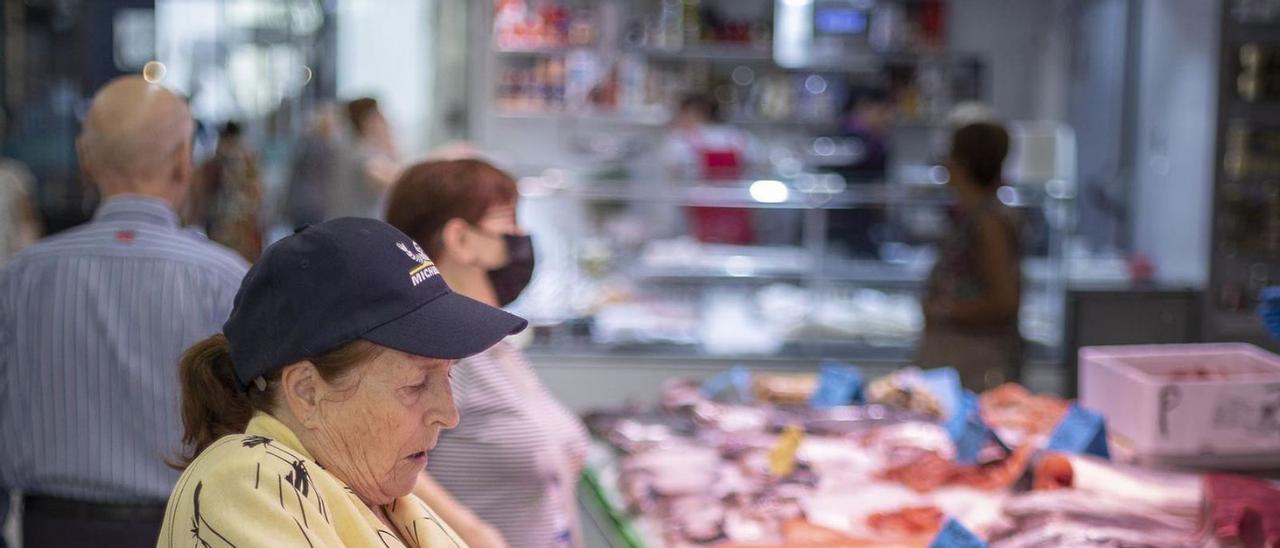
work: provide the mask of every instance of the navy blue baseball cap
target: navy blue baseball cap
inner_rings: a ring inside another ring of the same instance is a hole
[[[390,225],[374,219],[341,218],[306,227],[268,247],[246,275],[235,298],[232,313],[223,327],[240,387],[247,388],[255,379],[307,358],[320,355],[359,339],[418,356],[445,359],[460,359],[479,353],[528,326],[525,319],[451,291],[435,266],[415,241]]]

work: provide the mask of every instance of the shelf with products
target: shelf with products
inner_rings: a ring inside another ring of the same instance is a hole
[[[581,201],[610,202],[661,202],[684,206],[743,207],[766,209],[849,209],[891,206],[935,207],[949,205],[953,201],[944,185],[934,184],[904,184],[877,182],[846,182],[842,177],[832,174],[807,174],[788,180],[764,178],[722,182],[718,184],[668,181],[609,181],[569,187],[546,187],[530,188],[527,192],[558,195]],[[1009,208],[1041,208],[1047,200],[1062,200],[1071,198],[1069,189],[1046,185],[1002,186],[997,195]]]
[[[594,48],[592,44],[577,46],[562,46],[540,47],[518,48],[494,48],[492,52],[500,56],[521,57],[561,57],[569,53],[574,51]]]
[[[482,111],[476,121],[543,120],[554,122],[568,117],[580,121],[653,127],[665,122],[679,99],[688,92],[703,92],[716,98],[730,123],[741,124],[766,139],[788,134],[833,132],[847,97],[863,88],[886,87],[901,118],[940,118],[953,103],[981,97],[983,74],[979,58],[945,52],[937,38],[916,41],[919,29],[908,32],[904,28],[933,27],[896,8],[889,18],[898,30],[877,47],[857,52],[875,62],[850,64],[841,59],[829,66],[785,67],[775,61],[773,40],[774,2],[767,0],[741,1],[656,2],[645,0],[610,0],[602,2],[549,2],[583,21],[596,22],[591,35],[572,37],[563,30],[572,23],[537,24],[537,18],[564,21],[564,16],[530,15],[547,7],[523,0],[494,0],[489,46],[478,52],[494,58],[479,89],[492,89],[496,108]],[[611,113],[662,110],[663,117],[612,115],[598,117],[559,113],[586,109]],[[558,29],[551,39],[533,38],[553,27]],[[913,4],[940,4],[932,0]]]
[[[783,363],[798,360],[821,360],[836,356],[849,357],[862,363],[907,364],[915,351],[915,339],[874,339],[868,340],[814,339],[787,342],[780,350],[764,355],[757,353],[721,353],[707,350],[696,343],[681,344],[662,342],[620,342],[603,344],[582,333],[571,333],[562,324],[532,326],[533,336],[526,350],[532,357],[616,359],[647,359],[686,360],[709,359],[721,361],[740,362],[768,360]],[[1057,349],[1052,345],[1029,340],[1026,349],[1026,361],[1037,366],[1055,367],[1059,358]]]
[[[633,47],[623,50],[651,59],[665,61],[707,61],[727,63],[763,63],[772,64],[773,60],[771,47],[767,45],[762,46],[747,44],[727,43],[725,44],[704,44],[691,47],[675,49],[669,49],[653,47]]]
[[[545,110],[503,110],[494,114],[498,118],[508,120],[547,120],[612,124],[621,124],[643,126],[666,126],[669,122],[669,115],[664,112],[633,113],[629,112]]]
[[[595,16],[589,5],[582,2],[551,1],[532,4],[523,0],[493,0],[492,43],[495,49],[513,52],[551,50],[570,47],[591,46],[595,41]]]
[[[880,288],[910,288],[918,286],[926,280],[934,256],[916,251],[918,255],[928,257],[930,261],[890,261],[866,258],[856,259],[840,256],[823,258],[821,270],[815,273],[814,266],[807,261],[779,266],[760,259],[747,252],[721,257],[705,257],[699,264],[655,265],[638,264],[627,269],[629,275],[639,280],[658,282],[667,281],[677,283],[722,283],[732,281],[748,281],[762,283],[771,283],[777,281],[802,281],[816,276],[832,283],[847,283]],[[1055,275],[1049,262],[1042,258],[1024,259],[1023,268],[1025,281],[1033,287],[1053,283]]]
[[[1244,340],[1273,345],[1256,313],[1260,291],[1280,281],[1280,160],[1280,86],[1280,8],[1280,0],[1230,0],[1224,3],[1220,40],[1220,86],[1218,91],[1216,164],[1209,279],[1205,302],[1206,340]]]
[[[627,48],[624,52],[638,54],[650,60],[665,62],[711,62],[721,64],[740,64],[767,65],[774,70],[786,72],[830,73],[863,72],[876,65],[888,66],[929,64],[948,65],[963,65],[981,62],[981,58],[975,55],[934,52],[891,51],[883,52],[870,51],[859,54],[857,63],[847,62],[833,62],[800,67],[784,67],[776,63],[771,50],[749,45],[723,44],[713,44],[681,49],[666,49],[647,47]],[[870,65],[862,59],[870,59],[874,63]]]
[[[906,362],[923,325],[919,296],[935,257],[926,240],[945,233],[945,210],[952,202],[944,187],[878,183],[829,187],[831,175],[806,180],[750,179],[726,186],[665,184],[661,191],[643,181],[542,185],[535,177],[522,181],[521,194],[532,209],[550,208],[556,213],[540,215],[554,224],[573,222],[572,226],[529,226],[532,232],[561,235],[551,246],[563,254],[548,261],[560,266],[531,306],[562,333],[579,330],[579,336],[548,339],[542,349],[548,352],[611,352],[621,349],[635,353],[806,358],[828,356]],[[1026,292],[1022,317],[1024,334],[1052,357],[1061,342],[1061,297],[1067,285],[1060,216],[1050,214],[1050,242],[1041,251],[1029,246],[1023,269]],[[700,240],[678,219],[703,208],[749,211],[793,227],[749,243],[714,243]],[[866,230],[895,235],[874,245],[875,249],[848,254],[850,244],[828,230],[829,217],[838,211],[872,211],[875,225]],[[1070,210],[1071,194],[1034,186],[1002,190],[1002,198],[1020,211]],[[937,227],[921,230],[921,217],[931,218]],[[562,325],[565,318],[586,318],[575,325]],[[558,314],[547,312],[554,303],[562,306]],[[668,220],[651,209],[667,210]],[[751,190],[763,181],[767,190]]]

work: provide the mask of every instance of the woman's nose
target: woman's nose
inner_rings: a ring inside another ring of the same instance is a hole
[[[428,426],[440,425],[443,429],[453,429],[459,424],[460,416],[451,394],[445,400],[442,405],[436,406],[428,410],[425,417]]]

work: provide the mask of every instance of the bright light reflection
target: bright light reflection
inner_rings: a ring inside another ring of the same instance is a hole
[[[759,180],[752,183],[749,188],[749,193],[754,200],[761,203],[782,203],[787,201],[789,197],[789,190],[787,186],[780,181],[774,180]]]
[[[142,75],[145,80],[150,83],[158,83],[162,81],[167,71],[167,68],[164,64],[157,61],[150,61],[143,66]]]

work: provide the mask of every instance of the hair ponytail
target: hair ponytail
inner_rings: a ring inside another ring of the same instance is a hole
[[[269,394],[250,394],[240,390],[236,380],[228,341],[224,335],[216,334],[195,344],[184,353],[179,363],[179,377],[182,395],[181,414],[184,429],[183,440],[184,449],[177,461],[171,464],[176,468],[185,469],[201,452],[218,439],[226,435],[243,433],[257,406],[270,401]]]
[[[216,334],[196,343],[185,352],[179,361],[179,378],[181,390],[181,415],[184,431],[182,440],[184,448],[177,460],[169,464],[182,471],[202,452],[222,436],[244,433],[255,411],[270,412],[275,401],[275,393],[279,383],[269,382],[262,388],[240,389],[236,379],[228,341],[224,334]],[[381,351],[381,347],[359,339],[331,351],[309,359],[324,380],[334,381],[353,370],[357,365],[373,360]],[[269,376],[268,380],[279,379],[279,371]]]

